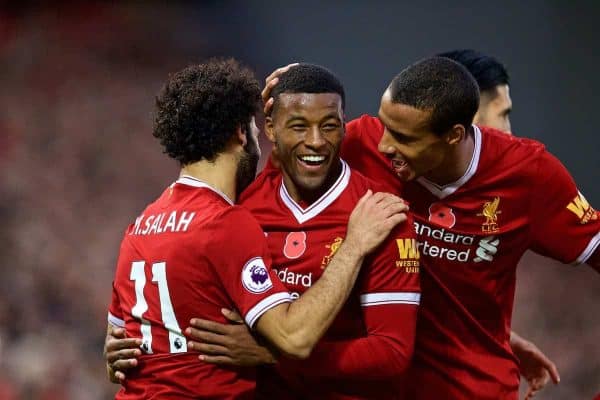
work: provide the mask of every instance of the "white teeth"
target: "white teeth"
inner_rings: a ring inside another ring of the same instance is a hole
[[[325,156],[311,155],[306,155],[304,156],[300,156],[300,158],[302,161],[313,162],[321,162],[325,160]]]

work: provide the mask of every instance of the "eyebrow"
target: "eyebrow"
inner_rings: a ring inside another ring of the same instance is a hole
[[[294,122],[305,122],[307,121],[306,117],[300,115],[296,115],[292,114],[285,122],[287,124]],[[337,113],[333,112],[332,112],[320,118],[320,122],[329,119],[335,119],[340,122],[342,122],[342,120]]]

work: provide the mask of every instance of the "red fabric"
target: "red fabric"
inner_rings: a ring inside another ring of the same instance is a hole
[[[416,249],[415,235],[410,222],[399,225],[373,255],[365,260],[353,292],[322,341],[308,360],[295,362],[283,360],[274,368],[263,368],[259,375],[257,391],[265,398],[373,399],[378,398],[394,398],[398,393],[391,389],[407,365],[412,353],[416,319],[416,305],[407,302],[391,304],[392,299],[415,296],[420,292],[418,253],[411,254],[407,249],[404,257],[400,256],[397,240]],[[345,187],[342,178],[331,187],[330,192],[341,190],[338,196],[325,196],[295,216],[290,209],[296,207],[281,191],[282,177],[276,169],[266,169],[244,193],[239,201],[255,216],[266,233],[274,268],[285,285],[298,297],[319,279],[337,246],[345,236],[348,218],[358,199],[369,189],[380,192],[382,188],[355,171],[346,170],[350,180]],[[315,209],[320,204],[325,204],[328,198],[333,202],[320,211]],[[382,299],[391,303],[374,305],[372,299]]]
[[[465,399],[517,399],[519,376],[517,362],[509,346],[510,323],[514,297],[516,265],[525,250],[531,249],[564,262],[573,262],[599,241],[600,217],[580,199],[569,209],[578,195],[577,188],[565,168],[536,141],[514,137],[488,128],[481,128],[478,164],[473,160],[473,175],[452,191],[450,186],[436,188],[422,180],[405,183],[399,181],[386,158],[376,148],[384,129],[378,118],[364,116],[347,124],[347,134],[343,143],[342,156],[353,167],[392,190],[402,190],[402,195],[410,202],[421,250],[423,269],[421,278],[423,294],[419,315],[414,364],[407,379],[408,399]],[[484,214],[496,201],[495,222],[488,220]],[[435,213],[444,209],[443,217]]]
[[[270,257],[264,234],[255,219],[243,208],[231,205],[220,195],[210,189],[177,183],[162,194],[158,200],[148,206],[134,224],[129,225],[122,243],[114,283],[114,292],[110,313],[123,320],[129,337],[143,337],[152,353],[142,356],[140,364],[118,395],[116,399],[185,398],[237,398],[252,395],[255,385],[254,370],[223,368],[200,362],[195,354],[185,352],[186,338],[170,335],[166,327],[170,302],[180,332],[188,326],[190,318],[197,317],[226,323],[219,310],[223,307],[238,309],[244,317],[251,311],[259,314],[273,304],[262,305],[258,311],[255,307],[260,302],[281,294],[289,297],[285,288],[276,276],[272,275],[270,289],[265,275],[261,278],[265,283],[253,292],[254,287],[242,278],[242,270],[249,260],[263,259],[266,271],[270,269]],[[136,283],[141,287],[147,309],[142,308],[142,317],[151,324],[150,335],[142,335],[140,319],[133,316],[133,308],[140,305],[140,293],[136,294]],[[164,291],[159,274],[164,267],[168,294]],[[142,261],[141,269],[135,270],[134,263]],[[172,325],[170,331],[176,330]]]

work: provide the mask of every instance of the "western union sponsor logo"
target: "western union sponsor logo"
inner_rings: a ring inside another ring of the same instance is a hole
[[[418,260],[420,259],[420,254],[417,245],[416,239],[410,239],[406,238],[404,239],[397,239],[396,242],[398,247],[400,260],[405,260],[409,259]]]
[[[590,205],[583,195],[579,192],[577,196],[567,205],[567,209],[575,214],[580,220],[581,224],[584,224],[592,220],[598,219],[595,211]]]

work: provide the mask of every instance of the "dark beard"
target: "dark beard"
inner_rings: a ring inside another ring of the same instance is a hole
[[[250,139],[248,140],[243,153],[240,159],[236,173],[236,199],[238,199],[240,195],[253,181],[255,177],[259,160],[259,153],[257,145],[255,141]]]

